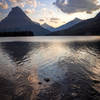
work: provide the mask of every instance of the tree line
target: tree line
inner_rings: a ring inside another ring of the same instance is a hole
[[[34,36],[34,33],[30,31],[22,31],[18,32],[0,32],[0,37],[10,37],[23,36]]]

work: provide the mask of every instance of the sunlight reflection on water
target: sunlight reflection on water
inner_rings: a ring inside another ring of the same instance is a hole
[[[20,96],[25,97],[29,99],[20,99],[23,100],[38,100],[38,98],[40,98],[39,100],[52,100],[50,99],[57,100],[72,100],[73,96],[75,96],[77,100],[87,100],[89,99],[94,100],[94,96],[91,95],[95,95],[97,99],[95,100],[99,100],[100,96],[100,52],[99,43],[100,37],[93,37],[88,39],[85,37],[78,37],[74,38],[74,39],[70,37],[65,38],[55,38],[39,37],[33,38],[33,39],[30,37],[26,38],[11,38],[0,40],[0,77],[8,80],[12,82],[14,86],[14,90],[13,94],[16,95],[13,100],[19,100]],[[8,95],[8,92],[4,92],[4,95]],[[28,42],[23,42],[26,40]],[[3,92],[1,91],[0,91],[1,94]],[[38,38],[40,38],[39,40],[38,42]],[[82,87],[86,87],[85,89]]]

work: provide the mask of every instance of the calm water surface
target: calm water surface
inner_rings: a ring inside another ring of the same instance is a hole
[[[100,37],[28,37],[12,38],[8,37],[10,38],[0,38],[0,100],[100,100]]]

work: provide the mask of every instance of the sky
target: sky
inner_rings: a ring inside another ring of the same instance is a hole
[[[96,16],[97,13],[100,12],[100,1],[98,0],[0,0],[0,20],[1,20],[7,16],[12,7],[14,7],[18,6],[23,9],[23,10],[31,19],[32,20],[41,24],[47,23],[48,24],[54,27],[58,27],[76,18],[79,18],[84,20],[87,19],[91,18],[95,16]]]

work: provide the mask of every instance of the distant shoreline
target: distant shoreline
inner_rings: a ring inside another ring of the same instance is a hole
[[[29,36],[34,36],[33,32],[29,31],[22,31],[18,32],[0,32],[0,37],[16,37]]]

